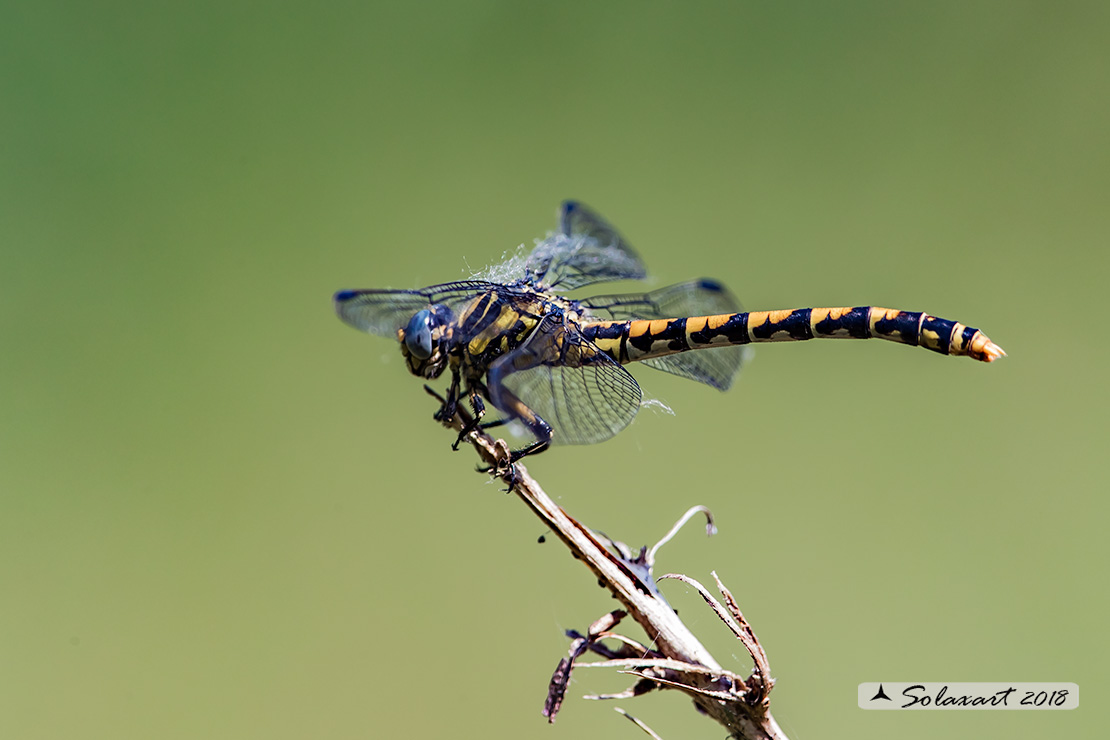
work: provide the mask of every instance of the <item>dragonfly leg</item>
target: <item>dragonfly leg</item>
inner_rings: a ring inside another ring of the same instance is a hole
[[[550,439],[533,442],[525,447],[511,452],[509,462],[512,464],[517,462],[524,457],[533,454],[537,454],[546,450],[550,445]]]
[[[452,445],[452,450],[457,451],[460,445],[468,435],[477,429],[483,429],[486,427],[480,422],[485,413],[485,406],[481,398],[476,390],[472,390],[469,396],[470,403],[473,413],[471,420],[462,428],[456,440]]]
[[[440,408],[434,415],[434,420],[442,422],[448,422],[456,416],[459,394],[460,378],[459,374],[456,370],[452,375],[452,381],[446,396]]]
[[[544,451],[550,446],[552,435],[552,428],[546,421],[525,404],[514,393],[498,383],[495,406],[506,414],[506,419],[491,422],[490,426],[502,424],[515,420],[521,421],[537,440],[521,449],[509,451],[507,459],[502,459],[495,465],[478,468],[479,472],[483,472],[501,476],[507,479],[508,485],[507,491],[512,491],[518,480],[515,464],[526,456]]]
[[[552,427],[541,417],[501,383],[491,384],[488,396],[497,408],[506,414],[506,418],[496,422],[502,424],[514,420],[520,421],[529,431],[536,441],[520,449],[510,452],[508,464],[511,465],[526,456],[544,451],[549,447],[552,437]]]

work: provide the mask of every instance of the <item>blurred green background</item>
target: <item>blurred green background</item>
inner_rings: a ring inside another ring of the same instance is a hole
[[[476,459],[430,419],[434,405],[404,368],[395,342],[356,334],[334,318],[329,299],[336,288],[419,286],[463,277],[551,229],[559,200],[579,197],[617,224],[650,264],[656,286],[707,274],[728,283],[750,309],[869,303],[925,310],[982,328],[1011,354],[991,367],[874,341],[765,346],[728,395],[643,368],[634,370],[649,396],[666,401],[677,416],[646,412],[618,438],[596,447],[554,449],[528,467],[577,519],[635,545],[656,540],[689,505],[708,504],[723,532],[708,541],[694,525],[662,552],[659,568],[707,581],[714,568],[732,589],[771,656],[774,714],[791,738],[1089,737],[1105,727],[1108,503],[1105,309],[1110,181],[1110,7],[1104,3],[950,2],[924,4],[614,3],[35,3],[7,4],[0,13],[0,322],[0,738],[640,737],[611,707],[578,697],[627,685],[622,675],[580,672],[554,728],[539,716],[551,671],[568,646],[561,630],[585,627],[614,604],[541,528],[518,501],[471,472]],[[1076,712],[865,713],[855,706],[856,684],[872,680],[1077,681],[1085,694]],[[619,703],[667,737],[722,737],[682,696],[667,693]],[[745,673],[749,661],[696,596],[674,582],[664,591],[721,661]]]

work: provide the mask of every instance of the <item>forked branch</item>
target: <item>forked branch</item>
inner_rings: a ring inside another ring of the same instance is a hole
[[[586,635],[568,631],[573,643],[568,656],[561,661],[552,678],[544,713],[552,722],[560,707],[574,667],[617,667],[640,680],[624,693],[589,698],[627,698],[661,688],[677,689],[690,696],[697,709],[724,726],[733,737],[749,740],[782,740],[786,738],[770,713],[768,695],[772,686],[766,655],[730,593],[716,580],[725,604],[719,602],[700,584],[685,576],[667,575],[693,586],[743,644],[753,658],[754,670],[746,679],[723,668],[678,617],[660,593],[651,572],[657,548],[672,536],[679,525],[698,513],[709,514],[702,506],[691,509],[668,535],[654,547],[634,553],[621,543],[603,538],[581,524],[550,499],[522,465],[506,466],[508,447],[478,429],[467,437],[492,473],[507,483],[513,491],[621,603],[623,608],[605,615],[592,625]],[[611,631],[625,616],[631,616],[646,632],[650,648]],[[458,432],[469,424],[472,419],[460,408],[457,417],[443,422]],[[588,651],[599,655],[604,659],[593,663],[576,661]],[[607,647],[602,640],[616,641],[616,647]],[[712,519],[706,527],[712,533]]]

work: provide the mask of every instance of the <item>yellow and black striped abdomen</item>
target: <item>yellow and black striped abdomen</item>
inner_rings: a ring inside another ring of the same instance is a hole
[[[811,308],[763,311],[668,319],[596,322],[583,325],[583,333],[603,350],[622,363],[645,360],[694,349],[767,342],[800,341],[817,338],[878,338],[923,347],[942,354],[965,355],[977,360],[990,362],[1006,354],[981,331],[956,322],[922,313],[868,306],[855,307]]]

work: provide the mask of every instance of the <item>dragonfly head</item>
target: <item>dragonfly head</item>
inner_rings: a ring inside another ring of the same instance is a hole
[[[411,372],[418,376],[430,379],[438,377],[443,371],[447,363],[445,344],[447,329],[450,323],[450,312],[445,306],[437,305],[427,309],[423,309],[414,314],[406,326],[398,331],[402,353]]]

